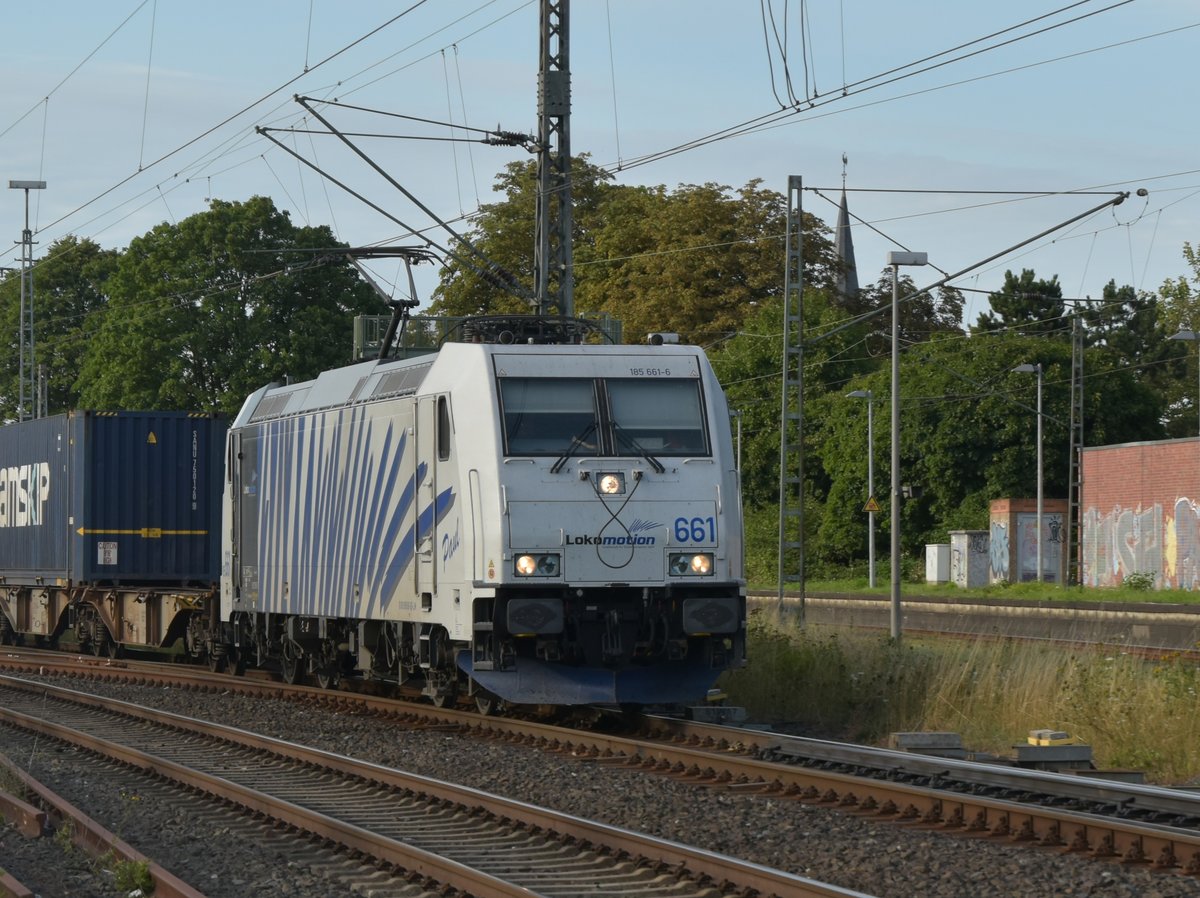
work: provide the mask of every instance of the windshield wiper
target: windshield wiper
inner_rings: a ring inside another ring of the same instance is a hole
[[[657,473],[661,474],[665,472],[665,468],[659,460],[653,456],[639,444],[635,438],[630,435],[619,425],[614,420],[613,425],[613,429],[619,441],[623,443],[648,462]]]
[[[596,428],[596,422],[593,420],[587,427],[573,438],[564,454],[560,456],[551,469],[551,473],[555,474],[559,473],[562,468],[574,453],[593,432]]]

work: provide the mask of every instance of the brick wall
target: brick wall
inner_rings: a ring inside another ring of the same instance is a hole
[[[1083,449],[1081,460],[1082,485],[1081,504],[1082,526],[1081,581],[1088,586],[1118,586],[1129,574],[1154,575],[1156,588],[1200,589],[1200,438],[1184,439]]]

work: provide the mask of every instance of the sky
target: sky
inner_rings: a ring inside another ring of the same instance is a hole
[[[790,175],[802,178],[801,204],[832,227],[843,183],[856,221],[853,235],[861,283],[877,280],[892,249],[927,252],[932,268],[909,270],[918,286],[970,268],[952,284],[967,291],[966,323],[973,323],[1008,269],[1058,277],[1067,298],[1099,297],[1108,280],[1153,292],[1167,279],[1190,275],[1182,245],[1200,238],[1200,119],[1195,114],[1195,61],[1200,55],[1200,5],[1193,0],[1014,0],[1003,4],[937,0],[823,0],[575,0],[570,9],[571,150],[612,171],[615,183],[665,185],[714,183],[737,188],[753,180],[786,194]],[[525,149],[444,140],[495,128],[537,134],[538,4],[529,0],[206,0],[43,0],[5,6],[5,49],[0,64],[0,179],[45,180],[47,188],[29,193],[35,256],[68,233],[117,249],[155,226],[204,211],[209,197],[233,201],[266,194],[298,224],[326,224],[349,245],[420,243],[409,232],[435,226],[421,205],[463,230],[507,164],[530,158]],[[415,203],[327,132],[292,98],[295,94],[384,112],[315,106],[339,130],[426,138],[355,137],[362,150],[421,204]],[[12,235],[0,266],[19,265],[26,191],[0,189],[0,232]],[[370,270],[384,290],[408,291],[400,263],[375,261]],[[376,211],[271,141],[269,135],[386,211]],[[417,297],[427,304],[436,281],[435,267],[417,267]],[[1079,220],[975,269],[974,265],[1081,215]],[[1120,191],[1132,192],[1122,204],[1085,215]],[[449,238],[437,228],[428,235],[444,246]]]

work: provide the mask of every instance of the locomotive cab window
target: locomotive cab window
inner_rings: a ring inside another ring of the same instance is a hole
[[[699,382],[692,379],[568,378],[500,377],[499,384],[506,455],[628,456],[656,455],[673,456],[708,456],[710,449]]]
[[[565,452],[575,443],[577,452],[594,454],[598,447],[598,425],[593,382],[589,379],[513,377],[500,379],[501,404],[503,409],[506,452],[510,455],[557,455]]]
[[[624,379],[606,381],[614,433],[616,454],[624,456],[645,454],[672,456],[707,456],[709,451],[698,382],[692,380],[674,379]]]

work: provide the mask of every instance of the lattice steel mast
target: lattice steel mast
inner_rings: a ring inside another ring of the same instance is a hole
[[[25,206],[25,226],[22,232],[20,282],[20,305],[18,331],[19,355],[19,394],[17,412],[18,421],[40,417],[45,414],[44,403],[40,398],[34,329],[33,280],[33,242],[29,219],[30,190],[46,189],[46,182],[41,180],[9,180],[9,188],[24,190]]]
[[[802,222],[802,177],[788,176],[783,338],[784,359],[781,392],[779,499],[778,600],[782,611],[786,583],[798,584],[799,596],[796,618],[803,626],[805,607],[803,450],[803,341]],[[795,566],[789,568],[789,559]]]
[[[573,316],[572,206],[570,176],[570,127],[569,0],[540,0],[540,64],[538,85],[538,191],[536,200],[535,293],[539,315]]]

